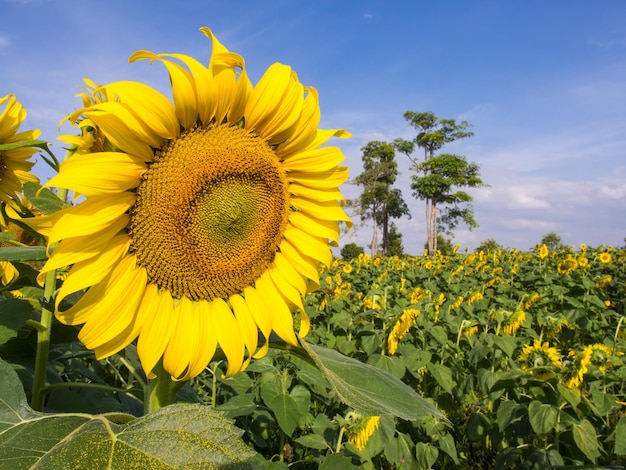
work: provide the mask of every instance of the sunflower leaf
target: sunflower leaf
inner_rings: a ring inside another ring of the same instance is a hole
[[[301,341],[302,347],[315,363],[342,401],[360,413],[368,416],[393,415],[408,420],[416,420],[431,416],[445,419],[441,412],[429,402],[418,394],[410,387],[386,371],[343,355],[337,351]]]
[[[255,454],[239,438],[241,431],[234,427],[222,414],[202,405],[178,404],[168,406],[146,416],[136,419],[129,415],[119,414],[92,415],[71,413],[65,414],[47,414],[34,411],[28,405],[20,381],[10,365],[0,360],[0,434],[0,460],[15,469],[28,468],[64,469],[69,468],[111,469],[134,468],[166,469],[173,468],[214,468],[226,466],[234,468],[249,468],[248,462]]]
[[[46,188],[42,188],[40,184],[31,182],[26,182],[23,186],[24,194],[27,200],[43,214],[45,215],[54,213],[68,206],[66,203],[50,190]]]
[[[9,261],[13,262],[18,261],[45,261],[47,258],[46,251],[46,247],[42,246],[18,246],[14,247],[0,247],[0,261]]]

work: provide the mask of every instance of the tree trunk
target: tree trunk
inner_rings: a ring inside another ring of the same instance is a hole
[[[373,222],[373,233],[372,237],[371,246],[372,257],[376,256],[378,252],[378,229],[375,216],[372,218]]]
[[[388,220],[389,218],[387,214],[385,213],[383,220],[382,236],[382,254],[385,256],[389,255],[388,254]]]

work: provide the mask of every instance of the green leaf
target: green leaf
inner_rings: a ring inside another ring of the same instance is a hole
[[[565,386],[558,382],[557,388],[562,398],[568,402],[575,409],[579,404],[581,400],[580,396],[575,392],[571,389]]]
[[[0,243],[10,241],[8,240],[13,240],[16,236],[14,233],[10,232],[1,232],[0,235]]]
[[[47,260],[46,247],[42,246],[27,246],[23,247],[4,247],[0,248],[0,261],[43,261]]]
[[[137,418],[124,414],[91,415],[87,414],[47,414],[36,412],[29,407],[17,375],[7,363],[0,361],[0,436],[0,462],[10,462],[10,469],[44,468],[50,470],[73,468],[88,468],[94,470],[138,468],[162,469],[181,468],[211,468],[227,466],[249,468],[247,462],[255,453],[240,440],[241,432],[219,413],[204,405],[178,404],[168,406],[141,418]]]
[[[439,448],[449,456],[453,460],[456,465],[459,465],[459,461],[458,457],[455,443],[454,438],[451,434],[446,434],[438,440]]]
[[[223,412],[226,417],[233,418],[240,416],[251,415],[256,410],[257,406],[254,402],[254,394],[248,393],[246,394],[236,395],[231,398],[225,403],[215,408],[219,411]]]
[[[28,301],[20,299],[4,299],[0,301],[0,344],[4,344],[9,340],[17,336],[19,330],[23,327],[25,323],[31,316],[33,309],[31,305]]]
[[[273,396],[268,400],[264,399],[266,405],[271,409],[275,416],[279,425],[285,434],[291,436],[302,419],[309,412],[310,398],[310,393],[303,385],[296,385],[292,391],[288,394],[284,393],[280,393]]]
[[[572,426],[573,439],[578,448],[584,453],[586,457],[594,463],[599,455],[599,447],[597,438],[594,427],[587,419],[583,419],[580,423],[574,423]]]
[[[301,345],[315,363],[326,378],[342,401],[360,413],[367,416],[378,416],[389,414],[408,420],[416,420],[428,416],[434,416],[445,419],[441,412],[418,394],[410,387],[383,370],[342,355],[336,351],[301,341]]]
[[[414,445],[410,437],[402,433],[398,432],[397,438],[392,439],[385,448],[385,456],[394,464],[399,468],[416,468],[416,463],[413,452]]]
[[[616,396],[606,393],[594,387],[591,391],[591,400],[598,410],[599,416],[603,416],[610,412],[616,405]]]
[[[319,470],[353,470],[359,468],[351,463],[351,458],[341,454],[342,453],[330,453],[326,455],[323,461],[319,467]]]
[[[381,369],[385,370],[395,377],[400,379],[404,376],[406,368],[401,358],[394,356],[384,356],[379,354],[375,354],[369,357],[368,362]]]
[[[430,469],[437,459],[439,455],[438,449],[432,445],[422,442],[418,442],[416,445],[416,456],[418,467],[416,468],[423,469]]]
[[[552,405],[542,403],[536,400],[533,400],[528,407],[529,420],[532,427],[535,432],[540,435],[545,434],[556,428],[558,420],[558,409]]]
[[[68,205],[51,191],[46,188],[41,189],[41,185],[33,182],[26,182],[23,186],[24,195],[30,203],[45,215],[54,213],[62,209]],[[39,194],[36,193],[40,190]]]
[[[452,391],[456,385],[456,383],[452,377],[452,373],[451,369],[444,365],[436,363],[432,363],[428,365],[428,369],[431,374],[442,388],[448,393]]]
[[[479,412],[474,412],[470,417],[467,424],[467,436],[470,441],[476,442],[483,439],[487,436],[490,428],[490,422],[486,416]]]
[[[511,358],[517,346],[517,338],[510,336],[497,336],[493,335],[493,341],[507,356]]]
[[[615,447],[614,452],[618,455],[626,455],[626,416],[622,416],[617,423],[615,431]]]
[[[295,439],[295,443],[296,442],[306,447],[321,450],[327,449],[329,446],[325,439],[321,435],[315,434],[308,434]]]
[[[46,141],[38,140],[22,140],[10,143],[0,144],[0,151],[4,151],[11,150],[19,148],[32,147],[36,147],[44,149],[47,148],[48,144]]]

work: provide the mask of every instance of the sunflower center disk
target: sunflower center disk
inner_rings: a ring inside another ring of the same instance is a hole
[[[139,264],[146,269],[150,281],[171,292],[174,297],[186,296],[194,300],[225,298],[253,284],[273,260],[288,220],[289,208],[288,182],[277,158],[268,144],[238,127],[218,126],[207,128],[197,128],[168,143],[156,156],[155,161],[146,172],[137,191],[137,201],[132,210],[129,231],[132,240],[131,249],[137,255]]]

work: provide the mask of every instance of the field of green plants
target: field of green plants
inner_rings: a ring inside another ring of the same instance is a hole
[[[446,416],[407,421],[390,415],[361,416],[341,400],[318,369],[277,343],[263,359],[253,360],[245,372],[224,379],[225,365],[219,361],[179,391],[179,401],[202,402],[222,412],[241,430],[243,439],[259,453],[255,460],[260,468],[283,469],[499,469],[590,468],[594,465],[615,468],[626,466],[626,320],[626,249],[582,246],[550,252],[544,245],[531,253],[512,250],[489,253],[456,253],[450,256],[389,258],[362,256],[352,260],[335,259],[331,267],[320,273],[320,289],[308,295],[305,308],[312,321],[307,340],[389,372],[436,406]],[[142,413],[140,366],[133,348],[101,362],[75,340],[76,330],[55,324],[50,353],[48,411],[101,413],[115,411]],[[0,347],[0,356],[14,364],[27,391],[29,335],[22,333]],[[54,386],[69,381],[91,382],[91,387]],[[344,381],[364,381],[347,375]],[[21,295],[37,295],[32,288]]]
[[[314,369],[282,352],[252,364],[248,372],[224,381],[198,380],[194,386],[236,419],[249,441],[268,458],[283,462],[283,468],[355,468],[554,468],[587,464],[620,465],[626,464],[626,367],[623,356],[626,351],[625,296],[626,292],[625,249],[580,247],[550,253],[545,246],[532,253],[512,251],[409,258],[370,258],[366,255],[350,261],[335,260],[331,269],[321,274],[321,290],[308,297],[307,309],[313,324],[309,339],[386,370],[404,381],[444,412],[450,423],[434,418],[418,422],[357,416],[337,400]],[[272,398],[281,393],[290,395],[288,410],[277,409]]]

